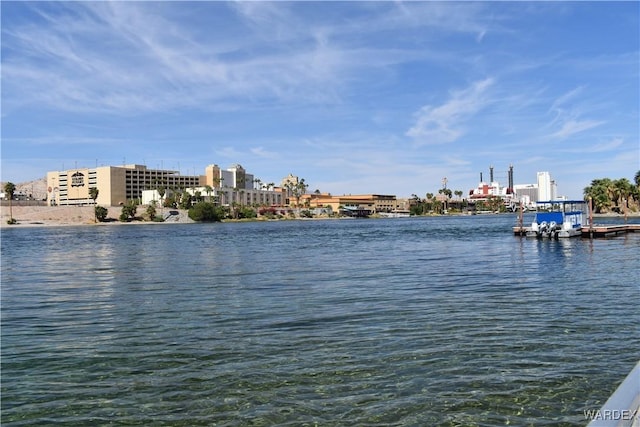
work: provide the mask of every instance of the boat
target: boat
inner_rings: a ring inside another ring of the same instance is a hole
[[[389,218],[406,218],[410,217],[410,211],[406,210],[394,210],[390,212],[378,212],[378,213],[380,217]]]
[[[581,200],[554,200],[550,201],[542,201],[536,202],[536,212],[534,220],[528,228],[521,225],[514,227],[514,233],[518,235],[526,235],[526,237],[546,238],[550,239],[567,238],[581,236],[586,202]]]

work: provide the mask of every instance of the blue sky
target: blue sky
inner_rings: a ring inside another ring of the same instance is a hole
[[[380,193],[401,197],[438,191],[445,176],[451,189],[467,192],[493,164],[496,179],[506,184],[508,166],[514,165],[515,184],[533,183],[537,171],[549,171],[557,182],[559,193],[574,198],[595,178],[632,178],[640,168],[639,2],[81,2],[2,2],[2,181],[21,182],[41,177],[50,170],[138,163],[154,168],[179,169],[182,174],[203,174],[205,166],[214,162],[225,168],[237,162],[263,181],[279,183],[289,172],[306,179],[310,189],[337,194]]]

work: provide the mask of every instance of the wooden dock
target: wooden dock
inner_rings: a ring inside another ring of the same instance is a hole
[[[606,225],[600,225],[594,224],[594,225],[582,227],[581,232],[583,238],[590,238],[613,237],[620,234],[624,234],[630,232],[640,232],[640,224],[628,224]]]
[[[640,232],[640,224],[632,224],[600,225],[595,224],[591,226],[585,226],[580,229],[582,238],[601,238],[612,237],[631,232]],[[529,227],[519,226],[516,226],[512,228],[515,236],[525,236]]]

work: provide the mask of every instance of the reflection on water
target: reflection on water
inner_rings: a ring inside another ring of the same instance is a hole
[[[584,410],[598,408],[637,361],[638,303],[640,234],[595,241],[577,239],[553,241],[530,240],[512,236],[513,215],[472,217],[216,224],[9,229],[2,231],[2,425],[30,425],[57,422],[67,425],[107,424],[146,425],[521,425],[585,425]]]

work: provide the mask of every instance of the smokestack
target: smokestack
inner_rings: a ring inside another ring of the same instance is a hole
[[[494,181],[494,173],[493,168],[494,170],[493,166],[490,166],[490,183],[493,183]]]
[[[513,192],[514,183],[513,170],[513,165],[511,165],[509,166],[508,183],[508,188]]]

